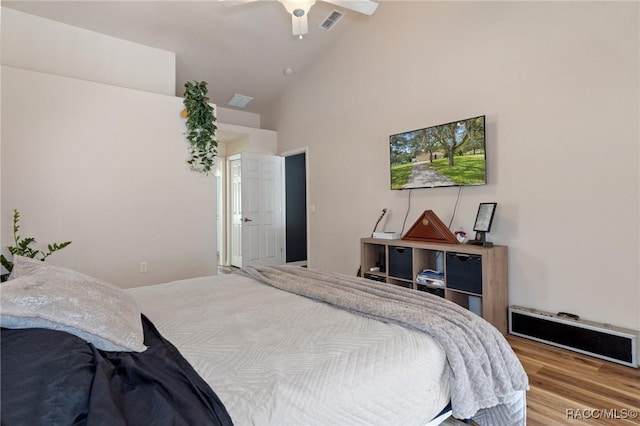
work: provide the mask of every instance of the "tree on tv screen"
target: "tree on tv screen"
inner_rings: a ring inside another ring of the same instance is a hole
[[[465,146],[474,152],[483,147],[484,139],[484,117],[479,117],[474,119],[462,121],[443,126],[438,126],[430,128],[431,137],[437,141],[444,151],[444,153],[448,160],[449,167],[455,166],[455,155],[459,148]]]

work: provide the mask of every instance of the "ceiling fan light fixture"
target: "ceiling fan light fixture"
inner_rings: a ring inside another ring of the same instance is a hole
[[[279,0],[283,5],[288,12],[293,15],[299,17],[304,16],[302,15],[307,14],[311,7],[315,4],[315,0]],[[296,14],[296,11],[302,11],[301,15]]]
[[[302,40],[303,35],[308,33],[308,29],[307,16],[310,9],[315,3],[316,0],[279,0],[290,14],[292,19],[292,34]]]
[[[284,7],[291,16],[292,22],[292,32],[293,36],[298,36],[301,40],[303,35],[308,33],[308,23],[307,16],[311,7],[315,4],[316,0],[278,0]],[[378,1],[370,0],[321,0],[323,1],[350,10],[367,15],[372,15],[378,7]],[[343,15],[340,11],[334,10],[330,16],[323,23],[321,27],[327,30],[331,29]],[[218,0],[218,2],[233,3],[241,3],[257,1],[258,0]]]

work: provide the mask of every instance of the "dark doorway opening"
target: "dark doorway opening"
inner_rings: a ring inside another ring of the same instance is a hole
[[[307,259],[307,220],[306,197],[306,153],[301,153],[285,157],[285,195],[286,201],[285,205],[286,213],[285,217],[286,263],[306,263]]]

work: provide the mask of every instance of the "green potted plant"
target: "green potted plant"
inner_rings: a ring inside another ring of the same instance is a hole
[[[19,223],[20,215],[18,210],[14,208],[13,215],[13,226],[14,246],[9,246],[7,247],[11,255],[16,255],[38,259],[43,261],[54,252],[64,248],[71,244],[71,241],[60,243],[56,243],[48,244],[46,252],[32,248],[31,245],[37,241],[32,237],[20,237],[18,234],[20,227]],[[0,276],[4,283],[13,269],[13,262],[6,258],[4,255],[0,254],[0,264],[9,272]]]
[[[184,103],[185,109],[182,115],[186,117],[186,136],[189,143],[189,158],[187,162],[190,166],[191,170],[208,175],[212,170],[217,152],[218,143],[215,133],[217,129],[215,116],[213,112],[213,108],[209,103],[207,83],[203,81],[201,82],[194,81],[185,83]]]

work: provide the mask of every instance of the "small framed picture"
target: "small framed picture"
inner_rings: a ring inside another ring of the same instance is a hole
[[[496,208],[497,204],[495,201],[490,203],[480,203],[476,219],[473,230],[477,232],[488,232],[490,231]]]

